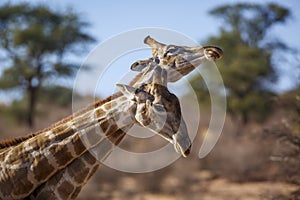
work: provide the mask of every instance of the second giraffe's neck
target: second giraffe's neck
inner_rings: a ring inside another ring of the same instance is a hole
[[[65,167],[77,158],[85,154],[88,150],[96,148],[99,144],[106,142],[106,149],[97,155],[97,151],[93,151],[98,159],[104,159],[112,149],[114,145],[122,139],[124,135],[122,129],[130,127],[133,123],[130,111],[134,103],[122,96],[116,98],[92,108],[86,110],[56,125],[52,128],[33,137],[19,144],[13,148],[8,148],[0,153],[0,160],[4,161],[1,166],[0,175],[0,186],[1,190],[0,197],[4,199],[10,198],[13,199],[21,199],[26,197],[39,186],[46,181],[53,175]]]

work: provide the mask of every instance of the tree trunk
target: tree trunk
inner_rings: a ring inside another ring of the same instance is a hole
[[[242,122],[243,126],[247,124],[248,122],[248,117],[247,112],[243,111],[242,110],[241,119],[242,117]]]
[[[247,123],[248,123],[248,119],[247,115],[244,115],[244,113],[242,114],[237,116],[233,118],[235,123],[236,131],[236,136],[242,136],[244,134],[245,128],[244,128]]]
[[[29,94],[28,99],[29,97],[28,106],[27,123],[30,128],[33,128],[34,126],[35,110],[37,95],[37,93],[38,87],[35,87],[31,85],[28,88],[28,96]]]

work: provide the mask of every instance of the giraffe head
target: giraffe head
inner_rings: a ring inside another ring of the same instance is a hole
[[[199,46],[193,47],[170,45],[166,45],[158,42],[149,36],[147,36],[144,41],[148,45],[152,48],[152,58],[145,60],[138,61],[132,64],[131,69],[135,71],[142,71],[146,67],[148,63],[154,61],[163,67],[167,69],[168,73],[168,82],[174,82],[178,80],[183,76],[188,74],[194,69],[201,64],[206,61],[214,61],[221,58],[223,54],[222,50],[220,48],[212,46],[203,46],[205,47]]]
[[[148,75],[147,80],[151,79],[151,82],[143,84],[138,88],[135,88],[131,86],[119,84],[117,85],[125,96],[136,104],[136,108],[133,114],[134,120],[140,125],[146,127],[155,132],[174,145],[175,150],[186,158],[190,154],[191,142],[189,138],[186,125],[182,117],[181,112],[180,104],[178,98],[173,94],[169,92],[166,86],[166,76],[167,72],[158,65],[153,68],[148,68]]]

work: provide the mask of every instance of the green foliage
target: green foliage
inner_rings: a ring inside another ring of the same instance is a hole
[[[223,19],[226,25],[227,26],[221,27],[229,32],[235,32],[242,33],[241,36],[249,45],[255,46],[260,42],[265,39],[265,35],[269,29],[277,23],[284,23],[290,15],[290,11],[288,9],[273,3],[265,4],[255,4],[240,3],[233,5],[227,5],[216,8],[210,11],[210,14]]]
[[[1,122],[8,123],[7,126],[14,126],[26,123],[27,109],[26,111],[27,100],[24,98],[20,100],[14,100],[9,106],[7,105],[1,105],[0,108],[0,118],[4,120]]]
[[[54,104],[65,107],[69,105],[72,101],[72,91],[71,89],[59,86],[49,86],[44,88],[39,92],[43,94],[44,95],[40,95],[40,102],[44,104],[50,104],[48,103]]]
[[[283,107],[284,109],[287,113],[287,119],[291,125],[289,128],[291,128],[293,133],[299,136],[300,136],[300,85],[299,87],[284,94],[279,96],[278,101],[279,106]]]
[[[47,109],[47,104],[55,107],[53,108],[60,109],[59,107],[69,107],[72,101],[72,91],[71,89],[59,86],[46,86],[48,87],[44,87],[39,91],[41,95],[39,97],[39,103],[45,105],[46,105],[46,106],[42,106],[38,111],[37,109],[37,114],[39,117],[43,116],[43,113],[46,113]],[[5,119],[6,122],[10,123],[11,126],[14,126],[22,124],[26,124],[27,121],[26,121],[28,113],[27,107],[28,103],[28,97],[27,99],[25,95],[22,99],[18,100],[14,100],[9,106],[7,105],[0,105],[0,118]]]
[[[265,36],[270,27],[277,23],[284,23],[290,14],[287,9],[275,4],[236,4],[234,5],[228,5],[219,7],[211,11],[210,14],[222,18],[225,22],[218,36],[209,38],[207,44],[220,46],[224,52],[224,57],[216,63],[224,82],[228,99],[228,111],[234,116],[241,119],[245,123],[250,119],[254,119],[261,122],[267,115],[271,109],[273,95],[266,83],[273,82],[277,79],[272,60],[275,50],[286,49],[286,45],[278,41],[268,40]],[[200,101],[207,98],[206,88],[202,81],[201,77],[194,77],[190,80],[192,85],[198,93],[198,97]]]
[[[80,65],[65,62],[63,58],[68,53],[81,53],[83,48],[77,48],[95,40],[83,30],[89,25],[80,19],[76,13],[70,10],[61,11],[56,11],[45,6],[41,5],[33,5],[22,3],[24,4],[14,5],[6,4],[0,7],[0,51],[4,52],[4,57],[0,58],[6,67],[0,79],[0,88],[4,90],[15,88],[22,89],[26,91],[28,99],[28,105],[27,112],[28,124],[32,127],[33,121],[34,113],[38,91],[42,86],[44,81],[54,76],[70,77],[75,73]]]

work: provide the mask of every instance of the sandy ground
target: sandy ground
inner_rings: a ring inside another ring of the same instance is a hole
[[[107,182],[97,182],[96,178],[92,180],[82,192],[78,199],[82,200],[87,199],[102,199],[121,200],[125,199],[140,200],[151,200],[155,199],[160,200],[183,200],[187,199],[194,200],[271,200],[269,199],[275,200],[296,199],[298,198],[292,198],[292,192],[296,191],[298,187],[294,185],[281,182],[272,182],[268,181],[239,183],[229,181],[223,178],[215,178],[211,176],[210,172],[206,171],[199,171],[188,177],[189,181],[186,184],[181,180],[175,176],[166,176],[160,184],[161,188],[156,191],[149,191],[149,189],[145,188],[145,184],[138,178],[129,176],[122,177],[114,184]],[[150,181],[146,177],[144,181]]]

